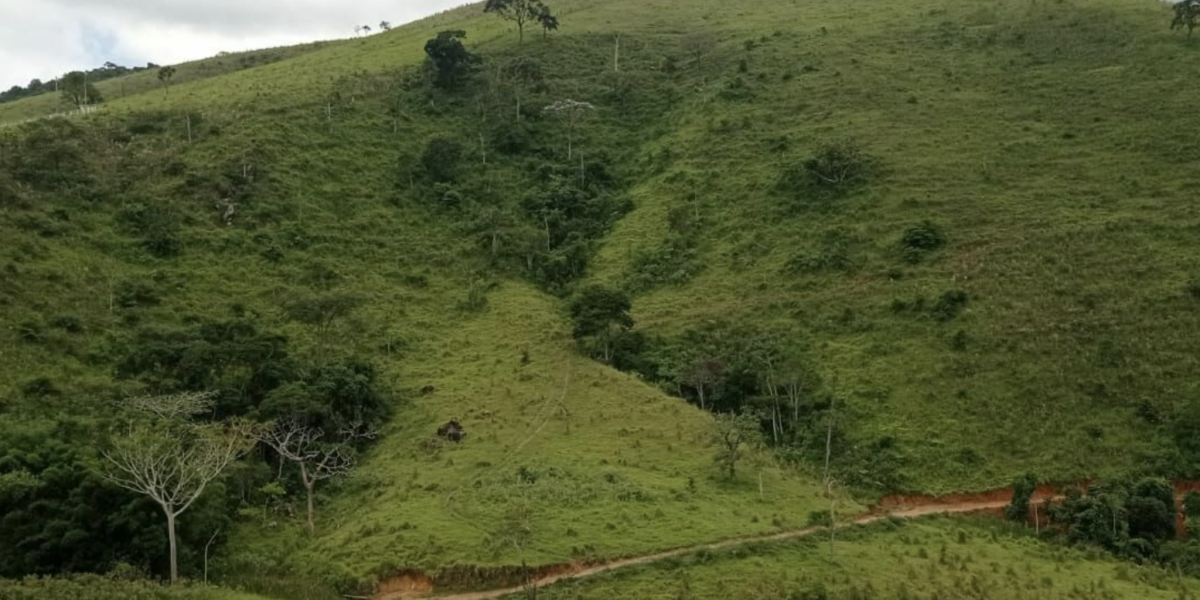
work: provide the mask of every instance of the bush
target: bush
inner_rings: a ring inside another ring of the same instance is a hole
[[[686,283],[702,270],[702,266],[697,260],[697,251],[688,239],[677,235],[668,239],[658,248],[640,253],[633,261],[629,285],[634,290],[645,290],[660,285],[675,285]]]
[[[845,140],[828,144],[819,150],[816,155],[787,170],[780,182],[780,187],[789,192],[804,192],[825,196],[841,196],[864,184],[873,168],[875,162],[856,142]]]
[[[926,254],[942,248],[946,242],[946,238],[940,227],[929,221],[923,221],[921,224],[907,228],[903,233],[900,243],[901,254],[907,262],[914,264],[921,262]]]
[[[459,167],[465,153],[463,146],[456,141],[443,137],[434,137],[427,143],[420,160],[426,174],[432,182],[443,183],[452,183],[458,178]]]
[[[1036,491],[1037,479],[1033,474],[1028,473],[1014,480],[1013,487],[1013,497],[1005,512],[1006,519],[1024,523],[1029,517],[1031,499]]]
[[[962,311],[965,307],[968,301],[968,296],[965,291],[957,290],[951,290],[942,294],[930,309],[930,315],[936,320],[940,322],[946,322],[955,319]]]
[[[1188,295],[1192,298],[1196,300],[1200,300],[1200,279],[1192,279],[1186,286],[1186,291]]]

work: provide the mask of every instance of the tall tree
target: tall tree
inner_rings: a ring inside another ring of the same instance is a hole
[[[585,288],[572,303],[570,309],[574,323],[573,334],[577,340],[590,346],[593,354],[599,354],[606,364],[612,361],[616,344],[634,325],[634,321],[630,314],[631,302],[628,296],[622,291],[600,285],[592,285]]]
[[[531,23],[540,23],[548,31],[548,24],[553,22],[553,28],[557,30],[558,22],[549,8],[540,0],[487,0],[484,9],[485,13],[494,13],[506,20],[514,22],[518,26],[519,36],[519,41],[523,42],[525,26]]]
[[[1188,32],[1188,37],[1191,37],[1194,29],[1200,24],[1200,0],[1183,0],[1174,5],[1174,18],[1171,25],[1172,30],[1179,28],[1186,28]]]
[[[683,383],[696,390],[701,409],[707,410],[709,396],[727,369],[725,362],[717,358],[707,356],[698,359],[687,368],[683,374]]]
[[[158,504],[166,517],[168,533],[171,583],[178,582],[178,555],[176,527],[177,519],[192,506],[205,490],[232,462],[251,448],[257,436],[256,426],[248,422],[237,420],[225,423],[199,425],[177,421],[160,420],[131,426],[127,433],[113,440],[111,447],[101,452],[106,460],[101,475],[115,485],[150,498]]]
[[[566,128],[568,140],[568,160],[573,159],[574,135],[575,129],[585,118],[596,110],[595,106],[587,102],[565,99],[544,107],[544,112],[558,116],[563,122]]]
[[[385,20],[380,22],[379,29],[386,32],[392,29],[391,23]]]
[[[425,48],[429,63],[434,70],[436,86],[448,89],[455,87],[462,83],[480,61],[479,57],[468,51],[462,42],[466,37],[466,32],[461,30],[442,31],[434,38],[427,41]]]
[[[522,117],[523,96],[526,90],[541,83],[544,79],[540,61],[527,57],[518,57],[505,62],[498,70],[499,78],[503,86],[508,88],[511,92],[515,101],[516,109],[516,122],[520,121]]]
[[[170,83],[176,73],[175,67],[171,66],[164,66],[159,69],[157,73],[157,78],[164,87],[167,94],[169,94]]]
[[[60,83],[61,92],[65,100],[81,111],[88,106],[99,104],[103,101],[102,95],[88,79],[87,75],[81,71],[74,71],[64,76]]]
[[[263,434],[260,440],[275,451],[283,459],[297,464],[301,474],[301,482],[306,491],[307,509],[307,523],[310,533],[315,532],[314,501],[315,484],[320,481],[345,475],[352,471],[356,463],[352,441],[362,438],[373,438],[375,434],[356,424],[347,427],[338,433],[337,440],[326,442],[324,430],[307,426],[299,420],[289,419],[278,423]]]
[[[553,15],[550,9],[543,5],[537,19],[543,30],[543,37],[546,38],[551,31],[557,31],[559,28],[559,21],[557,16]]]

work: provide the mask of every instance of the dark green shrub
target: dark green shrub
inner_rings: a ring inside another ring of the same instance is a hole
[[[780,189],[789,193],[834,197],[844,195],[865,184],[875,165],[874,161],[855,141],[843,140],[828,144],[821,148],[816,155],[786,170],[779,183]]]
[[[22,394],[28,397],[33,397],[42,398],[61,395],[61,391],[55,386],[51,380],[45,377],[40,377],[22,384],[21,388]]]
[[[942,248],[946,242],[946,238],[940,227],[929,221],[923,221],[921,224],[907,228],[902,235],[900,243],[901,254],[907,262],[915,264],[921,261],[926,254]]]
[[[83,322],[79,318],[74,316],[65,315],[57,317],[50,322],[51,326],[73,334],[83,333],[85,329]]]
[[[17,335],[19,340],[29,343],[39,343],[45,340],[41,323],[33,321],[21,322],[17,327]]]
[[[156,290],[148,284],[137,281],[124,281],[117,285],[114,294],[114,301],[117,306],[128,309],[155,306],[159,305],[161,300]]]
[[[439,183],[448,183],[453,182],[458,178],[460,165],[465,154],[465,149],[457,141],[443,137],[435,137],[428,141],[420,159],[422,165],[426,174],[431,181]]]
[[[839,231],[831,231],[826,233],[823,240],[815,250],[798,254],[790,259],[785,265],[784,270],[791,273],[812,273],[832,271],[844,273],[851,273],[858,267],[851,255],[852,237],[846,233]]]
[[[1031,499],[1036,491],[1037,483],[1036,476],[1030,473],[1026,473],[1013,482],[1013,494],[1011,502],[1005,510],[1006,518],[1013,521],[1024,522],[1029,518]]]
[[[940,322],[944,322],[952,320],[960,314],[968,302],[968,296],[965,291],[957,290],[944,292],[930,308],[930,315],[936,320]]]
[[[1174,538],[1176,534],[1175,525],[1175,502],[1171,484],[1164,479],[1149,478],[1139,481],[1134,487],[1128,505],[1129,531],[1131,537],[1144,539],[1153,543],[1157,543]]]
[[[638,254],[633,261],[629,284],[631,290],[645,290],[660,285],[677,285],[687,282],[703,269],[697,258],[699,254],[691,242],[682,236],[675,235],[669,238],[658,248]]]
[[[1187,294],[1193,299],[1200,300],[1200,279],[1195,279],[1188,282],[1185,289]]]

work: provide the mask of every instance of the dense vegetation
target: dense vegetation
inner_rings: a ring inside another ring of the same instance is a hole
[[[107,106],[94,116],[16,122],[61,111],[61,98],[30,97],[0,106],[0,192],[0,308],[5,362],[0,384],[0,576],[136,569],[159,577],[167,573],[166,532],[155,503],[103,479],[106,455],[130,428],[129,398],[209,391],[213,402],[186,427],[230,422],[297,423],[321,440],[312,452],[351,457],[358,469],[319,487],[283,444],[258,443],[179,520],[182,573],[199,578],[209,549],[214,580],[280,595],[368,593],[377,581],[417,568],[464,588],[501,580],[518,565],[600,559],[806,525],[835,499],[845,515],[883,493],[995,488],[1030,470],[1052,480],[1196,476],[1200,458],[1195,342],[1200,323],[1191,193],[1200,181],[1186,166],[1198,143],[1191,134],[1192,46],[1166,28],[1171,8],[1147,2],[888,2],[867,9],[835,2],[678,5],[671,2],[510,1],[468,7],[372,37],[180,64],[169,78],[143,72],[99,82]],[[1053,515],[1062,535],[1130,558],[1176,565],[1193,560],[1194,546],[1170,543],[1161,484],[1135,484],[1073,497]],[[993,586],[932,578],[920,593]],[[434,435],[450,419],[466,426],[461,443]],[[838,595],[868,592],[826,582]],[[1116,518],[1111,537],[1096,522]]]
[[[24,87],[15,85],[8,90],[0,93],[0,103],[10,102],[32,96],[59,91],[57,78],[49,81],[44,81],[40,79],[33,79]],[[98,68],[79,72],[85,75],[87,80],[94,84],[106,80],[124,76],[145,70],[159,68],[156,64],[150,63],[143,67],[138,66],[126,67],[109,62]]]

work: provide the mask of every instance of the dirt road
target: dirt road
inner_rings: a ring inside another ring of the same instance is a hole
[[[743,545],[765,542],[786,540],[813,535],[827,531],[819,526],[759,536],[729,539],[724,541],[681,548],[654,554],[619,559],[596,565],[585,565],[565,566],[562,572],[542,577],[533,582],[540,588],[565,580],[584,578],[626,567],[650,563],[707,550],[720,550]],[[867,524],[889,518],[908,519],[937,514],[967,514],[1002,510],[1011,500],[998,498],[976,501],[947,502],[942,500],[908,506],[900,506],[863,515],[838,527],[844,527]],[[521,592],[525,589],[519,586],[475,592],[441,595],[431,594],[429,589],[417,589],[387,593],[376,596],[373,600],[413,600],[419,598],[430,600],[490,600]],[[1034,502],[1040,502],[1051,496],[1040,494],[1034,497]]]

